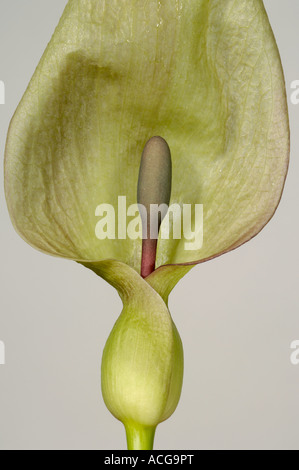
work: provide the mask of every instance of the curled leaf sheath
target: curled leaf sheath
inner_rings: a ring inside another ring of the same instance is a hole
[[[125,265],[109,261],[101,264],[99,274],[108,279],[112,280],[120,295],[123,302],[123,310],[115,324],[104,349],[102,361],[102,390],[105,403],[112,414],[123,423],[126,429],[128,445],[129,449],[139,450],[152,449],[155,430],[158,424],[170,417],[177,407],[181,392],[183,377],[183,350],[180,337],[164,300],[149,284],[136,273]]]

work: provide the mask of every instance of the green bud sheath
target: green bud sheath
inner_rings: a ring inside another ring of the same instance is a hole
[[[170,417],[177,407],[181,392],[183,377],[183,350],[180,337],[164,300],[153,288],[132,269],[120,262],[116,267],[114,262],[108,260],[98,273],[108,280],[112,280],[113,285],[117,288],[123,302],[124,308],[111,333],[104,349],[102,361],[102,391],[105,403],[112,414],[123,423],[126,429],[128,448],[132,450],[141,450],[152,449],[155,431],[158,424]]]

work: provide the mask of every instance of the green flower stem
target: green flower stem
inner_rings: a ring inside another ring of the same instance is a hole
[[[156,428],[157,427],[148,427],[133,423],[125,424],[126,433],[127,439],[127,444],[128,450],[153,450],[153,446]]]

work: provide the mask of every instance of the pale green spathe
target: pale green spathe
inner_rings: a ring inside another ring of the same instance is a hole
[[[173,166],[172,203],[204,203],[204,245],[198,252],[184,250],[184,240],[159,240],[157,265],[200,261],[237,247],[258,233],[271,217],[279,201],[287,169],[289,149],[288,119],[283,75],[277,47],[261,0],[172,0],[140,2],[136,0],[70,0],[52,39],[12,120],[7,143],[5,181],[7,202],[14,225],[23,238],[33,246],[50,254],[83,261],[98,261],[109,258],[119,260],[140,271],[141,240],[98,240],[95,236],[95,208],[102,203],[117,204],[118,195],[127,195],[128,205],[135,203],[140,157],[146,141],[155,134],[166,138],[172,152]]]

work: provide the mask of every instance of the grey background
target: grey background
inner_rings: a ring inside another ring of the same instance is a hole
[[[299,192],[298,176],[299,172],[298,147],[299,106],[289,105],[292,135],[292,159],[284,196],[275,217],[257,238],[238,250],[194,269],[175,289],[170,300],[170,309],[184,342],[186,367],[183,393],[179,406],[172,418],[158,427],[155,449],[299,449],[299,368],[290,364],[290,343],[299,338],[299,295],[298,276],[299,254],[298,248],[299,232],[298,210]],[[121,303],[114,289],[87,270],[71,262],[48,257],[27,246],[15,233],[10,222],[4,200],[1,164],[0,299],[0,338],[6,345],[6,366],[0,366],[0,449],[114,449],[126,447],[123,426],[111,416],[103,403],[100,390],[100,362],[104,344],[121,309]],[[0,153],[2,158],[9,121],[25,89],[62,13],[67,0],[1,0],[0,31],[0,79],[6,83],[6,104],[0,107]],[[299,79],[298,42],[299,1],[295,0],[267,0],[265,4],[281,51],[289,97],[291,81]]]

